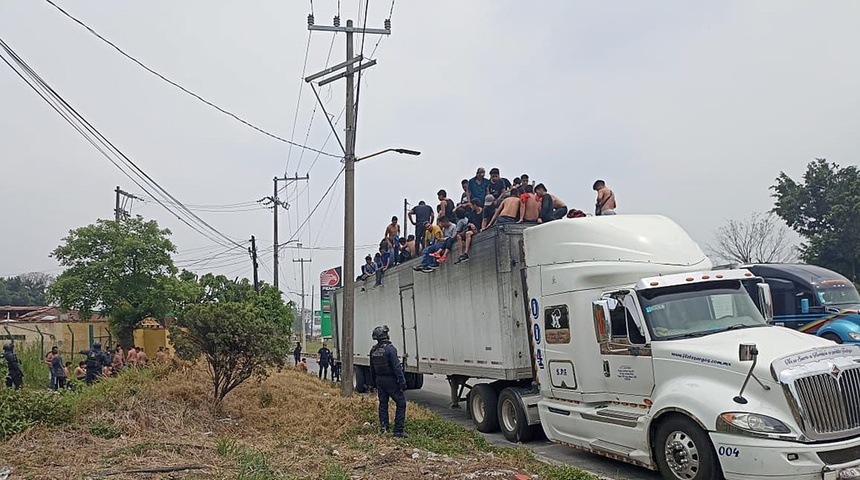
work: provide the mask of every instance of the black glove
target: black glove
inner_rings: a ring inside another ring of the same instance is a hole
[[[405,391],[406,390],[406,386],[405,384],[401,384],[399,387],[401,392]]]

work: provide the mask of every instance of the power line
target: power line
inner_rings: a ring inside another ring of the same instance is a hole
[[[39,75],[0,37],[0,45],[24,73],[20,71],[4,56],[0,55],[6,64],[65,120],[105,157],[140,188],[162,205],[165,209],[191,228],[207,238],[223,246],[228,246],[232,244],[239,248],[245,248],[216,229],[192,212],[156,182],[132,161],[79,113]],[[132,169],[133,173],[143,182],[156,189],[164,200],[170,199],[183,211],[187,213],[190,219],[199,226],[206,229],[223,240],[216,239],[194,226],[165,204],[156,198],[153,194],[128,172],[105,150],[110,151],[121,162]]]
[[[337,181],[344,172],[344,168],[342,167],[338,174],[329,186],[325,192],[304,221],[298,226],[293,234],[287,242],[295,239],[296,235],[300,233],[302,229],[308,222],[335,185]]]
[[[294,144],[293,140],[294,140],[302,94],[304,85],[304,80],[311,42],[312,32],[308,31],[308,37],[302,70],[302,72],[297,100],[295,111],[293,124],[289,144],[290,142],[290,148],[289,148],[284,172],[284,176],[287,175],[292,152],[292,147]]]
[[[149,67],[136,58],[129,54],[86,24],[59,6],[52,0],[44,0],[54,7],[71,20],[83,27],[93,35],[142,68],[149,73],[205,104],[247,126],[261,133],[277,140],[299,148],[305,149],[336,158],[341,156],[321,151],[308,146],[295,143],[276,134],[270,132],[248,121],[236,114],[226,109],[219,106]]]

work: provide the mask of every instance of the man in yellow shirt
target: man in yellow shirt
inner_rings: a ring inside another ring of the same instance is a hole
[[[439,225],[432,224],[431,222],[425,222],[425,242],[428,246],[423,251],[423,259],[419,266],[414,267],[414,270],[426,272],[432,271],[439,264],[431,254],[444,248],[444,238],[442,230]]]

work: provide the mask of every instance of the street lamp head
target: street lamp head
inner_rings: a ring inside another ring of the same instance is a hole
[[[394,151],[400,154],[404,154],[417,156],[421,154],[421,153],[422,152],[413,150],[405,149],[394,149]]]

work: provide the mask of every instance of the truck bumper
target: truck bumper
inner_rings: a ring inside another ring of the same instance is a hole
[[[807,444],[773,440],[711,432],[710,436],[721,465],[726,480],[741,479],[749,480],[754,479],[835,480],[860,480],[860,437],[842,441],[816,444]]]

